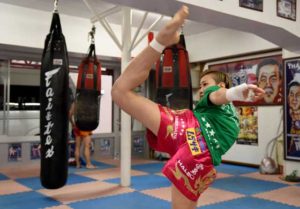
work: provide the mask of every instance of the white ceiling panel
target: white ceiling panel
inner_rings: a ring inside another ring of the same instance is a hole
[[[58,3],[58,9],[60,14],[62,14],[79,17],[90,19],[94,16],[82,0],[59,0]],[[29,8],[39,10],[52,12],[54,7],[54,1],[48,0],[0,0],[0,2],[17,6]],[[205,32],[212,30],[216,28],[215,26],[203,23],[199,23],[192,21],[187,21],[186,25],[184,30],[186,34],[195,34]],[[115,4],[110,3],[98,0],[88,0],[89,3],[93,8],[99,14],[115,6]],[[133,26],[138,27],[143,16],[145,11],[141,10],[133,9],[132,16],[132,22]],[[107,16],[108,22],[115,24],[122,24],[122,16],[121,12]],[[155,21],[159,14],[153,12],[148,15],[143,27],[146,29]],[[165,17],[154,29],[156,30],[171,17]]]

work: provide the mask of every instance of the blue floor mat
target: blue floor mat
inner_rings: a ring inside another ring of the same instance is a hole
[[[162,176],[156,175],[145,175],[141,176],[132,176],[131,179],[131,183],[130,187],[138,191],[150,189],[153,189],[163,187],[169,187],[171,184],[167,178]],[[111,179],[106,181],[106,182],[118,184],[120,182],[120,178],[115,178],[117,179]]]
[[[75,174],[69,174],[68,176],[67,185],[71,185],[81,183],[85,183],[93,181],[97,181],[96,180],[91,178]]]
[[[275,202],[261,199],[252,197],[243,197],[245,198],[241,198],[233,200],[215,204],[210,205],[206,206],[198,207],[198,209],[258,209],[256,208],[265,209],[299,209],[299,207],[290,206],[288,205]]]
[[[92,164],[98,167],[96,168],[99,169],[104,169],[116,167],[116,166],[109,164],[104,163],[96,161],[92,161]]]
[[[95,169],[105,169],[112,168],[116,167],[116,166],[108,164],[107,164],[100,162],[96,161],[92,161],[92,164],[98,167],[96,168]],[[69,166],[68,171],[70,173],[80,172],[94,170],[94,169],[87,169],[83,164],[80,169],[79,169],[74,166]]]
[[[170,205],[171,205],[169,202],[165,201],[155,198],[136,192],[108,197],[101,198],[87,201],[81,201],[76,203],[70,204],[69,205],[71,208],[76,209],[170,209]]]
[[[26,192],[9,195],[0,196],[0,204],[1,202],[0,208],[7,209],[39,209],[43,208],[56,206],[61,205],[61,203],[55,200],[38,193],[33,191],[29,192]]]
[[[260,180],[244,177],[235,176],[233,177],[218,179],[212,184],[212,187],[229,191],[247,195],[251,195],[257,193],[278,189],[284,187],[288,186],[285,184],[274,182]]]
[[[239,175],[248,173],[257,172],[258,172],[258,168],[248,167],[236,165],[228,164],[224,164],[224,163],[216,167],[217,172],[220,172],[233,175]]]
[[[164,163],[149,163],[149,164],[133,165],[132,168],[133,170],[137,170],[145,172],[150,173],[152,174],[161,172],[162,169],[164,165]]]
[[[6,176],[0,173],[0,180],[7,180],[10,179]]]
[[[40,177],[31,177],[27,178],[21,178],[14,180],[17,182],[27,187],[33,189],[31,190],[35,190],[44,189],[44,188],[41,184]]]
[[[64,204],[35,190],[43,189],[40,183],[39,177],[10,179],[9,185],[17,188],[11,188],[6,191],[7,181],[3,181],[9,177],[0,174],[0,178],[3,179],[0,183],[0,191],[4,193],[0,197],[0,209],[30,209],[61,208],[68,207],[74,209],[128,209],[171,209],[171,203],[167,201],[143,193],[145,190],[158,189],[159,192],[166,192],[166,189],[159,190],[159,188],[169,187],[171,183],[166,177],[154,174],[160,171],[164,164],[163,162],[154,163],[152,161],[150,164],[134,165],[132,169],[149,172],[147,175],[137,176],[131,176],[131,184],[129,187],[131,192],[120,194],[115,194],[105,197],[100,192],[96,199],[94,195],[83,200],[79,199],[77,201]],[[257,172],[257,169],[240,166],[222,164],[219,169],[226,173],[230,173],[234,175],[224,178],[217,179],[210,187],[219,189],[219,196],[215,195],[216,202],[211,201],[211,204],[199,207],[196,209],[300,209],[300,205],[296,207],[273,201],[274,196],[268,200],[255,197],[254,195],[265,192],[269,192],[281,188],[296,187],[298,193],[300,182],[293,185],[247,177],[243,175],[239,176],[241,174]],[[108,182],[120,185],[120,178],[101,180],[96,180],[84,175],[81,171],[87,171],[87,169],[77,169],[77,173],[69,172],[67,185],[79,185],[84,186],[83,182],[94,183],[98,186],[97,182]],[[217,202],[218,198],[223,195],[229,195],[228,192],[229,191],[243,196],[237,199],[234,194],[233,199],[221,202]],[[115,166],[99,163],[100,166],[95,170],[101,176],[101,169]],[[36,191],[20,191],[19,185],[12,182],[16,182]],[[71,187],[70,193],[60,194],[62,198],[68,198],[73,192]],[[287,197],[287,202],[294,204],[292,198],[291,202]],[[285,190],[288,192],[294,192],[295,188],[291,190]],[[113,175],[119,173],[117,169]],[[58,193],[53,193],[54,198]]]
[[[30,188],[33,190],[36,190],[43,189],[45,188],[41,185],[40,178],[38,177],[32,177],[28,178],[24,178],[16,179],[17,182]],[[93,181],[97,181],[94,179],[90,178],[74,174],[69,174],[68,177],[66,185],[71,185],[73,184],[84,183]]]

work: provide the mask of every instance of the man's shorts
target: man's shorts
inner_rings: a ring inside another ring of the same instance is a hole
[[[155,150],[168,153],[171,157],[162,170],[163,174],[176,186],[179,191],[189,199],[193,201],[197,201],[202,192],[211,184],[216,177],[216,171],[213,166],[211,156],[206,144],[204,137],[202,136],[199,123],[192,111],[186,109],[184,110],[179,110],[175,111],[163,106],[159,105],[161,116],[161,121],[157,137],[151,131],[147,130],[147,138],[150,146]]]
[[[75,137],[79,137],[77,136],[81,137],[85,137],[93,134],[92,133],[91,131],[83,131],[79,129],[76,127],[74,129],[73,127],[73,132]]]

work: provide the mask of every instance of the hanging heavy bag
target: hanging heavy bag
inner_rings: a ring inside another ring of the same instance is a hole
[[[75,104],[75,111],[74,115],[75,121],[76,126],[81,130],[86,131],[93,131],[98,127],[99,123],[100,100],[101,84],[101,67],[100,63],[97,59],[95,49],[95,45],[92,43],[90,46],[88,56],[84,59],[83,59],[79,66],[78,71],[78,76],[76,93]]]
[[[68,148],[67,144],[68,134],[68,78],[69,68],[67,50],[64,37],[62,33],[59,15],[56,11],[53,15],[50,31],[45,40],[45,45],[42,57],[41,73],[40,80],[40,125],[41,147],[41,164],[40,177],[41,183],[45,188],[52,189],[56,189],[64,186],[67,180],[68,170]]]
[[[185,41],[184,36],[185,35],[181,34],[179,43],[166,48],[164,50],[159,60],[156,64],[156,83],[157,87],[156,98],[156,102],[162,105],[167,106],[173,109],[193,109],[192,97],[192,93],[190,73],[188,53],[185,48]]]

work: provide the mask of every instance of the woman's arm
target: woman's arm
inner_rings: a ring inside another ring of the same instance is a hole
[[[264,94],[264,90],[252,84],[244,84],[246,83],[233,87],[229,89],[223,88],[218,89],[217,91],[213,92],[208,96],[210,100],[213,104],[218,105],[226,104],[232,101],[236,101],[253,102],[257,101],[263,98]]]

